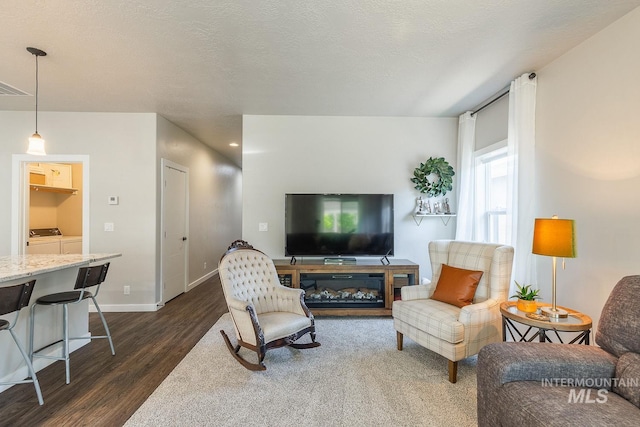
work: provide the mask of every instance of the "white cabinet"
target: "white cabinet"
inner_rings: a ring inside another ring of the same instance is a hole
[[[69,237],[51,238],[33,238],[29,240],[29,244],[27,247],[27,254],[82,254],[82,237],[70,236]]]
[[[27,254],[60,254],[60,239],[48,239],[46,240],[30,239],[29,244],[27,247]]]
[[[49,187],[72,189],[72,164],[46,163],[31,163],[29,166],[30,178],[31,184],[43,185]],[[44,176],[44,182],[40,182],[40,177]]]
[[[82,254],[82,238],[62,238],[60,242],[60,254]]]
[[[47,163],[43,164],[42,163],[45,174],[46,181],[46,185],[54,187],[63,188],[72,188],[72,177],[71,164],[66,164]]]
[[[43,167],[38,163],[29,163],[29,183],[37,185],[46,185],[46,176]]]

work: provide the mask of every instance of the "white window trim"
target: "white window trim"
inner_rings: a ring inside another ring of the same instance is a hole
[[[486,195],[484,191],[480,191],[479,182],[486,186],[486,180],[484,164],[493,160],[497,157],[502,157],[507,155],[507,139],[504,139],[474,152],[474,159],[476,178],[476,210],[475,227],[474,226],[476,238],[482,236],[482,240],[486,242],[489,235],[491,214],[502,214],[506,215],[506,207],[504,211],[486,210],[487,203],[486,199]]]
[[[505,139],[475,151],[474,153],[474,157],[477,162],[479,158],[480,158],[494,151],[496,151],[507,147],[507,139]]]

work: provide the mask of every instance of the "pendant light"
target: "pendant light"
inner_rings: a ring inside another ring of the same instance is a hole
[[[38,57],[47,55],[45,51],[32,47],[27,47],[27,51],[34,55],[36,60],[35,87],[35,132],[29,139],[29,144],[27,154],[40,155],[46,155],[45,148],[45,141],[39,134],[37,129],[38,119]]]

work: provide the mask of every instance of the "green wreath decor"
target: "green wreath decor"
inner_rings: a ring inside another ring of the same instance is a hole
[[[447,192],[452,190],[452,177],[456,174],[450,165],[443,157],[437,158],[430,157],[426,162],[420,164],[414,171],[414,177],[410,180],[416,185],[413,187],[429,197],[444,196]],[[435,176],[431,181],[430,178],[431,175]]]

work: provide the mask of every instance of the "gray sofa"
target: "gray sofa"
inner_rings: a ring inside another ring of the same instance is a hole
[[[478,423],[479,427],[514,426],[640,426],[640,276],[626,276],[618,282],[604,306],[595,339],[599,347],[573,344],[523,343],[504,342],[487,345],[479,353],[477,367],[477,407]]]

